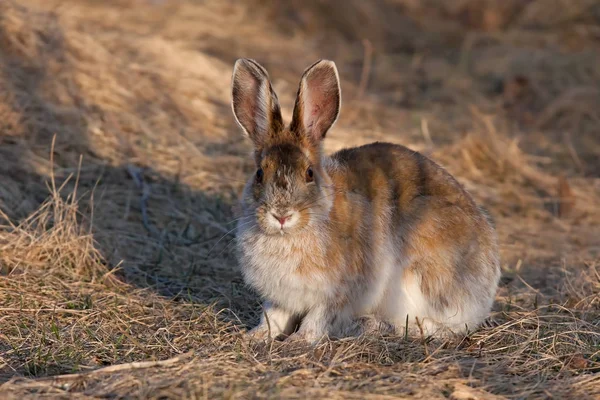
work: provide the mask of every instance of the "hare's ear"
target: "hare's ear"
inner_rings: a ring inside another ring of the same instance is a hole
[[[250,137],[256,146],[260,146],[268,135],[281,129],[283,123],[279,103],[276,95],[271,86],[266,70],[254,60],[246,59],[238,59],[234,66],[232,81],[232,107],[234,116],[246,135]]]
[[[306,70],[301,79],[293,114],[292,122],[290,127],[293,132],[308,135],[311,140],[316,143],[323,139],[338,117],[341,104],[341,91],[338,73],[334,61],[320,60]]]

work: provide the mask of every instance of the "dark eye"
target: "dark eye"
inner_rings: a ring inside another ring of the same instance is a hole
[[[309,167],[306,172],[306,181],[308,182],[312,182],[314,179],[314,174],[312,168]]]
[[[261,183],[263,179],[264,172],[263,172],[262,168],[259,168],[256,173],[256,181],[257,183]]]

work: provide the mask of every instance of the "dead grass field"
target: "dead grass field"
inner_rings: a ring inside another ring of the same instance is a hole
[[[213,0],[202,1],[120,0],[0,0],[0,398],[389,398],[516,399],[555,398],[598,399],[600,393],[600,1],[523,0],[505,1],[402,0],[289,2]],[[236,264],[232,240],[236,198],[252,166],[249,142],[242,140],[229,108],[230,73],[235,58],[254,57],[269,69],[288,121],[300,72],[319,57],[335,59],[341,74],[344,103],[341,118],[326,140],[327,151],[378,140],[399,142],[427,154],[451,171],[495,217],[500,238],[503,276],[492,318],[486,326],[464,337],[441,343],[424,338],[372,337],[327,341],[312,349],[298,343],[251,343],[242,333],[259,319],[259,298],[245,287]]]

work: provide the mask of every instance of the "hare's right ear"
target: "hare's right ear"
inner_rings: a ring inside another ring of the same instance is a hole
[[[266,70],[254,60],[246,59],[238,59],[234,67],[232,81],[232,107],[235,118],[247,136],[254,142],[255,146],[260,147],[268,135],[276,132],[282,128],[283,124],[279,103],[276,95],[271,86]]]

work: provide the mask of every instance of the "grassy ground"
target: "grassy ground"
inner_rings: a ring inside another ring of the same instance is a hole
[[[541,0],[494,2],[426,0],[329,1],[310,4],[293,0],[277,5],[264,1],[36,0],[0,1],[0,396],[4,398],[52,397],[203,398],[368,398],[411,397],[428,399],[563,398],[591,399],[600,397],[600,69],[600,1]],[[243,285],[232,249],[236,198],[251,167],[250,144],[242,139],[228,107],[231,66],[237,57],[254,57],[269,69],[288,120],[299,76],[305,66],[322,57],[334,59],[341,73],[344,102],[341,118],[326,140],[327,151],[378,140],[396,141],[428,154],[452,172],[495,217],[500,238],[503,276],[492,317],[487,325],[470,335],[442,343],[421,338],[373,337],[327,341],[312,349],[298,343],[251,343],[242,334],[259,319],[259,299]]]

